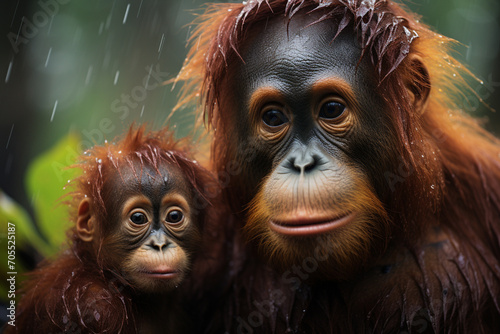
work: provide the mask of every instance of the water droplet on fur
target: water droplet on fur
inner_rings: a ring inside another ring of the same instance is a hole
[[[431,189],[435,189],[435,185],[431,185]]]

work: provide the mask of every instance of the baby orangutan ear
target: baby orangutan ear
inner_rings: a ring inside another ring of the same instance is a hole
[[[410,72],[406,79],[406,87],[410,96],[412,100],[412,104],[416,113],[420,114],[425,112],[427,103],[431,88],[431,85],[429,73],[420,56],[413,54],[408,55],[408,60],[410,63]]]
[[[91,202],[87,197],[80,202],[78,209],[78,215],[76,225],[76,230],[78,235],[80,239],[86,242],[91,242],[93,239],[95,231],[95,225],[94,218],[91,213]]]

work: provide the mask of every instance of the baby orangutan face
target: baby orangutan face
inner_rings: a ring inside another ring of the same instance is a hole
[[[99,252],[106,264],[110,269],[119,273],[138,291],[149,293],[167,292],[173,289],[182,281],[189,269],[195,247],[200,237],[196,219],[192,210],[193,194],[190,184],[177,166],[161,162],[158,168],[137,163],[109,172],[104,184],[102,196],[106,211],[104,217],[97,217],[91,200],[87,198],[80,203],[77,230],[81,240],[93,243],[95,252]]]

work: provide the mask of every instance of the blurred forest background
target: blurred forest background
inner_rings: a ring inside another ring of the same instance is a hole
[[[186,41],[190,31],[189,24],[207,1],[197,0],[2,0],[0,14],[1,35],[0,42],[0,189],[24,208],[33,216],[33,206],[37,196],[26,191],[25,178],[28,168],[37,156],[50,149],[71,132],[77,134],[76,151],[88,148],[94,143],[100,143],[121,133],[133,122],[150,122],[158,129],[165,125],[165,121],[176,101],[178,90],[160,83],[174,77],[181,67],[187,52]],[[487,120],[486,128],[500,136],[500,2],[496,0],[416,0],[403,2],[422,16],[422,20],[440,33],[458,40],[462,44],[457,47],[459,57],[484,83],[473,87],[489,106],[499,111],[494,112],[481,105],[475,97],[463,105],[466,111]],[[180,138],[190,132],[193,119],[189,113],[179,113],[170,122]],[[6,247],[4,234],[0,238],[0,247]],[[68,151],[67,156],[74,159],[75,152]],[[69,178],[63,171],[60,178]]]

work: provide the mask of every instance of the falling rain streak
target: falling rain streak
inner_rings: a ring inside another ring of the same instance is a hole
[[[123,22],[121,23],[125,24],[127,19],[130,7],[130,3],[128,4],[127,5],[126,10],[124,15]]]
[[[143,1],[144,0],[141,0],[141,1],[137,14],[137,16],[138,18],[142,7]]]
[[[163,33],[161,39],[160,44],[158,50],[159,56],[158,54],[158,59],[160,58],[163,45],[165,37],[165,36]]]
[[[8,82],[10,77],[13,64],[13,60],[11,60],[11,62],[9,64],[5,79],[6,84]]]
[[[88,85],[89,84],[93,69],[93,66],[89,66],[89,67],[85,81],[85,85]]]
[[[52,114],[50,120],[50,122],[52,122],[55,114],[56,109],[58,104],[58,100],[56,100],[53,108]]]
[[[14,123],[11,128],[11,129],[8,139],[6,146],[6,150],[8,147],[10,142],[14,127]]]
[[[16,15],[20,1],[21,0],[18,0],[15,8],[13,16],[10,27],[12,28],[13,24],[15,20]]]
[[[51,32],[53,21],[55,15],[52,15],[51,18],[48,29],[47,34],[47,36],[49,36]]]
[[[52,46],[49,50],[46,60],[45,65],[46,68],[48,65],[52,50]]]
[[[116,85],[119,77],[120,71],[117,71],[115,75],[114,82],[113,84]]]

